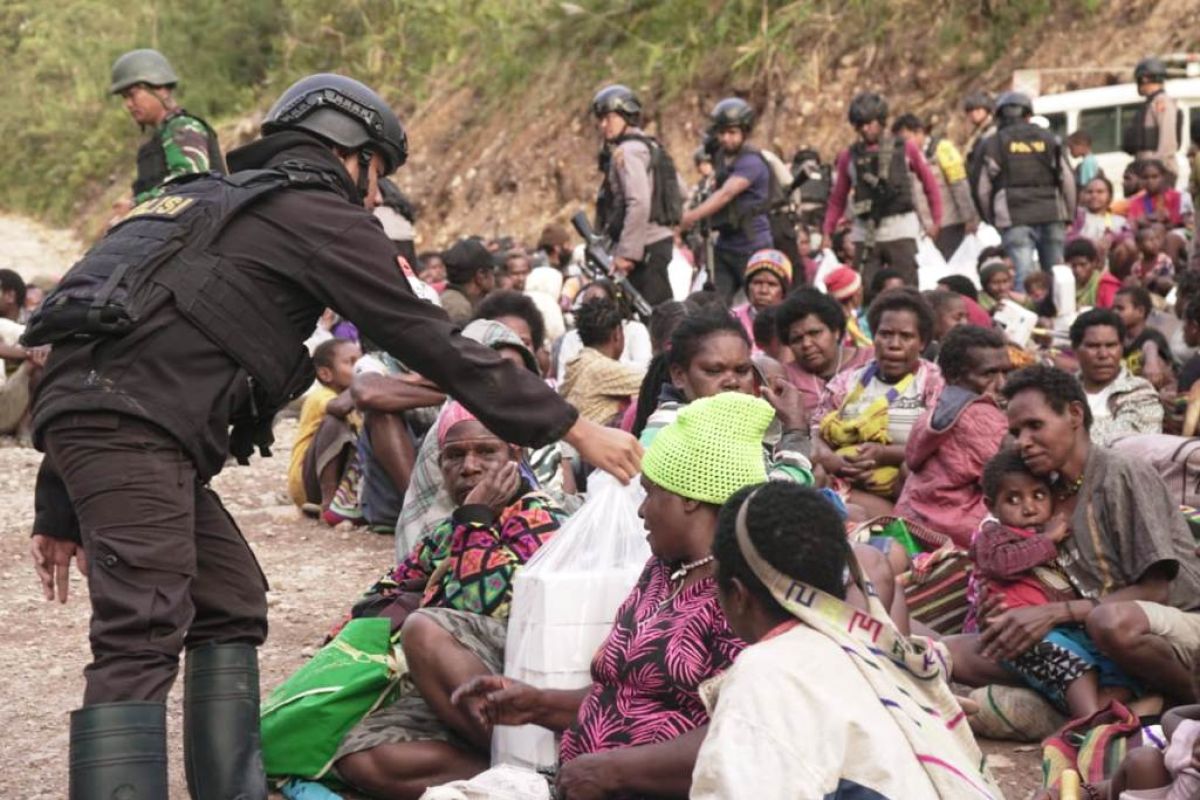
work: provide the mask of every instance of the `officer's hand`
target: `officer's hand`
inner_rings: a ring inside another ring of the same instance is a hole
[[[638,440],[626,432],[613,428],[605,427],[586,419],[580,418],[564,437],[565,441],[574,447],[584,460],[596,467],[611,474],[625,484],[640,472],[643,449]]]
[[[617,257],[613,259],[613,266],[615,271],[622,276],[628,276],[634,267],[634,262],[629,259],[622,257]]]
[[[73,557],[77,559],[77,569],[86,577],[88,568],[86,555],[83,547],[74,541],[58,539],[40,534],[34,534],[31,539],[30,551],[34,562],[35,570],[42,585],[44,597],[48,601],[56,599],[61,603],[66,603],[69,591],[69,567]]]
[[[968,235],[973,235],[977,233],[980,225],[979,221],[973,221],[965,224],[965,230]]]
[[[939,234],[940,230],[939,226],[935,225],[929,225],[925,230],[926,234],[930,240],[935,240]]]

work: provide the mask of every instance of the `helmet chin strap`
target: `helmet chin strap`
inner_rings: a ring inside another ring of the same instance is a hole
[[[358,157],[359,173],[356,187],[360,194],[361,202],[366,205],[369,188],[369,173],[373,160],[374,152],[367,147],[358,151]]]

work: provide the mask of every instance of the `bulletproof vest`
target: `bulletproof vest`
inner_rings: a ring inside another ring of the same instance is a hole
[[[1161,133],[1157,120],[1151,120],[1152,124],[1147,124],[1151,108],[1155,99],[1164,92],[1160,90],[1146,99],[1144,103],[1137,109],[1130,122],[1123,132],[1122,143],[1122,150],[1131,156],[1141,152],[1158,150]],[[1183,114],[1182,110],[1177,108],[1176,117],[1176,141],[1182,142]]]
[[[161,132],[156,130],[139,148],[137,158],[137,174],[132,186],[133,195],[136,197],[161,185],[167,180],[169,174],[166,156],[162,143]],[[189,114],[185,111],[180,110],[171,116],[185,115],[200,122],[207,130],[207,147],[210,170],[224,174],[226,170],[216,133],[204,120]]]
[[[259,291],[253,281],[211,247],[229,222],[251,204],[283,188],[331,189],[337,179],[334,174],[295,162],[276,169],[242,171],[228,177],[209,173],[172,180],[164,194],[138,205],[74,265],[30,319],[23,340],[28,346],[124,335],[169,303],[243,368],[252,380],[255,409],[272,413],[312,384],[313,372],[309,356],[286,314]]]
[[[598,229],[613,242],[617,242],[621,236],[626,208],[623,197],[616,194],[611,185],[608,166],[612,150],[627,141],[637,141],[646,145],[650,152],[649,175],[651,183],[651,195],[649,220],[653,223],[667,227],[676,227],[682,219],[683,200],[676,168],[670,156],[657,140],[652,137],[636,134],[625,134],[612,143],[602,154],[601,169],[604,175],[604,180],[598,193],[596,218]]]
[[[743,153],[749,153],[756,156],[762,161],[768,175],[768,190],[766,200],[748,207],[744,206],[735,198],[712,216],[712,225],[720,232],[730,236],[739,231],[751,236],[750,223],[753,218],[768,214],[774,206],[784,201],[784,192],[777,179],[771,164],[759,150],[751,145],[743,145],[740,151],[732,155],[721,153],[715,164],[715,187],[719,190],[733,173],[733,167]]]
[[[824,205],[828,200],[831,189],[832,181],[831,167],[826,164],[817,164],[799,173],[802,180],[798,185],[802,204],[815,203]]]
[[[1060,220],[1059,200],[1059,179],[1060,146],[1055,135],[1029,122],[1018,122],[1000,129],[995,135],[994,156],[1001,169],[993,185],[993,195],[1004,189],[1009,214],[1013,225],[1029,225],[1050,223]]]
[[[878,148],[870,149],[860,140],[850,147],[851,167],[853,172],[854,214],[861,219],[878,221],[886,217],[912,212],[914,208],[910,172],[903,138],[894,137],[881,141]]]

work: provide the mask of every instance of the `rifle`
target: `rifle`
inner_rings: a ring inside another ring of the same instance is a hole
[[[585,244],[585,267],[590,272],[593,279],[605,278],[614,282],[621,293],[629,300],[634,310],[643,320],[648,321],[652,313],[652,308],[642,295],[635,289],[626,276],[617,273],[613,266],[612,257],[605,247],[602,239],[594,231],[585,212],[581,211],[573,216],[571,221],[573,226],[583,239]]]

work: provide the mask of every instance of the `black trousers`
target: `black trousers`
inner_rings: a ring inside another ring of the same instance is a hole
[[[889,267],[900,273],[904,280],[905,284],[914,288],[918,286],[917,276],[918,266],[916,261],[917,247],[916,241],[911,238],[885,242],[877,242],[871,251],[866,256],[861,269],[863,285],[868,291],[876,273],[884,267]],[[861,243],[856,242],[856,247],[863,247]]]
[[[673,238],[667,238],[645,247],[642,260],[636,263],[629,275],[629,281],[648,303],[652,307],[673,299],[668,273],[668,269],[673,253]]]
[[[63,479],[78,518],[89,565],[88,579],[92,613],[89,632],[93,661],[85,670],[84,705],[122,701],[165,701],[177,673],[182,649],[209,643],[245,643],[258,646],[267,638],[266,580],[247,542],[213,490],[199,482],[193,463],[174,438],[150,422],[115,413],[73,413],[54,419],[45,432],[46,453]]]
[[[744,285],[744,272],[752,252],[741,252],[719,249],[714,249],[716,289],[728,304]]]
[[[953,225],[943,226],[934,241],[936,247],[944,258],[949,259],[955,253],[966,237],[966,223],[959,223]]]

